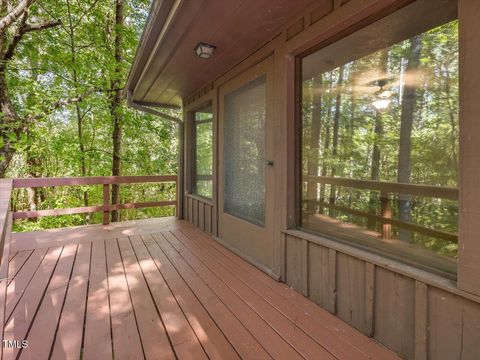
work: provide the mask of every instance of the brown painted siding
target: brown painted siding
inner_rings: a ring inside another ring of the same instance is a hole
[[[335,282],[336,270],[336,255],[335,251],[315,244],[310,244],[308,254],[309,258],[308,265],[308,277],[309,297],[315,302],[332,313],[336,312],[335,308],[336,286]]]
[[[214,234],[215,225],[216,219],[214,216],[213,206],[211,200],[201,198],[191,194],[187,194],[185,197],[185,202],[186,206],[185,213],[185,219],[193,224],[201,230],[209,234]]]
[[[366,299],[365,262],[350,256],[345,255],[341,253],[337,253],[336,270],[337,277],[336,281],[337,293],[337,316],[361,331],[366,333]]]
[[[390,270],[387,265],[381,266],[318,244],[303,238],[286,234],[286,283],[307,296],[313,301],[364,333],[371,336],[406,359],[475,359],[480,350],[480,303],[472,301],[447,291]]]
[[[409,359],[414,358],[415,333],[415,280],[377,266],[375,270],[374,303],[374,324],[373,326],[376,339],[385,344],[390,344],[391,349],[395,351],[403,357]]]
[[[308,290],[307,277],[308,271],[307,266],[308,262],[306,258],[307,254],[307,248],[308,244],[304,239],[292,238],[287,241],[286,248],[287,258],[292,260],[286,264],[286,282],[296,290],[306,296],[308,295]]]

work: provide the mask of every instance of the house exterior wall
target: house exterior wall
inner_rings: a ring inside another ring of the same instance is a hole
[[[216,234],[216,217],[214,211],[213,203],[207,199],[190,194],[185,194],[184,207],[184,219],[189,221],[203,231],[211,235]]]
[[[273,129],[275,138],[275,227],[273,276],[279,278],[319,305],[396,352],[405,359],[479,359],[480,353],[480,247],[474,226],[480,204],[476,195],[478,191],[480,142],[473,139],[479,134],[477,116],[480,112],[480,92],[477,79],[479,73],[476,64],[480,63],[480,40],[475,35],[480,8],[479,1],[459,0],[461,79],[461,131],[460,138],[461,156],[467,154],[461,161],[460,180],[460,204],[458,281],[453,281],[396,261],[316,235],[309,234],[296,229],[298,199],[295,191],[298,180],[298,134],[296,74],[298,69],[297,56],[309,49],[330,43],[410,2],[398,0],[328,0],[306,10],[303,16],[291,20],[280,34],[221,77],[216,79],[184,101],[186,128],[186,163],[188,164],[188,114],[207,102],[212,102],[214,114],[214,148],[217,153],[217,105],[218,89],[222,84],[270,56],[274,57],[275,99],[274,115],[276,123]],[[217,197],[215,193],[217,174],[214,169],[214,195],[211,202],[189,194],[189,177],[187,164],[185,174],[184,217],[206,232],[217,235]]]

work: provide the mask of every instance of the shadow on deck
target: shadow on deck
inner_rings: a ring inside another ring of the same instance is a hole
[[[21,349],[4,348],[4,358],[54,359],[144,359],[178,358],[183,359],[303,359],[397,359],[394,354],[313,303],[284,284],[275,281],[228,250],[189,223],[170,218],[137,221],[26,233],[12,234],[9,266],[5,322],[5,340],[28,340],[28,347]]]

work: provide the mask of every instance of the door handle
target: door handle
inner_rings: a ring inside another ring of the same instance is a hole
[[[267,160],[266,163],[267,166],[273,166],[274,164],[275,163],[271,160]]]

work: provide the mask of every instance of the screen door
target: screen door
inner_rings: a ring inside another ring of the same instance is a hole
[[[220,88],[219,108],[220,112],[219,123],[220,146],[219,153],[219,203],[220,216],[219,221],[219,235],[221,239],[260,266],[269,269],[272,265],[273,252],[272,205],[274,163],[272,157],[271,125],[272,85],[271,69],[272,61],[268,59],[235,78]]]

